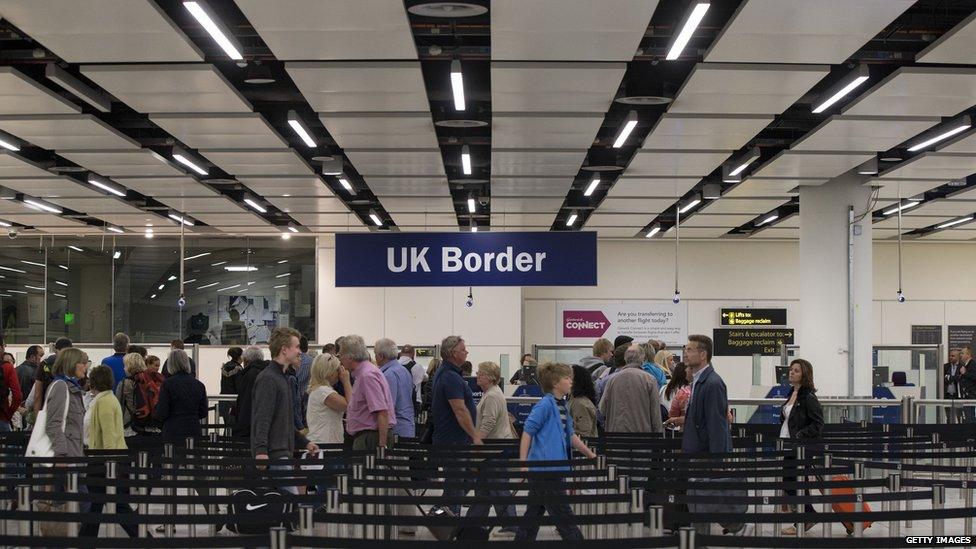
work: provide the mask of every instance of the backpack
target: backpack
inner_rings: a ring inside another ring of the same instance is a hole
[[[411,402],[416,409],[417,405],[417,401],[416,384],[415,386],[411,380],[411,385],[412,389],[411,394]],[[418,364],[413,360],[403,365],[408,372],[412,374],[411,369]]]
[[[158,402],[163,380],[159,375],[153,376],[149,371],[144,371],[133,377],[134,387],[133,392],[134,408],[132,412],[133,421],[144,423],[153,419]]]
[[[279,491],[267,491],[260,495],[251,490],[244,489],[232,491],[232,496],[235,500],[231,502],[228,511],[231,515],[235,515],[239,517],[225,524],[227,529],[234,533],[241,534],[267,534],[271,527],[285,526],[291,530],[292,524],[292,504],[281,501],[282,495]],[[266,515],[267,513],[280,518],[271,521],[264,519],[251,518],[247,515]]]

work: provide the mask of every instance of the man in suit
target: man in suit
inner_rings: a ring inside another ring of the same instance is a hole
[[[959,361],[960,349],[954,349],[949,350],[948,362],[943,366],[944,388],[944,393],[943,398],[952,400],[960,398],[959,387],[959,378],[961,365]],[[946,413],[947,423],[958,423],[961,418],[961,414],[962,410],[958,408],[946,407]]]
[[[976,362],[973,358],[973,347],[972,344],[961,347],[960,354],[960,362],[962,366],[959,369],[958,385],[960,397],[966,399],[976,398]],[[968,423],[976,422],[976,417],[973,406],[966,406],[963,408],[964,414],[964,421]]]

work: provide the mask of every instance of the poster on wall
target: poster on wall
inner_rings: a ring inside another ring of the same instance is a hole
[[[976,325],[950,325],[948,328],[948,344],[950,349],[955,348],[960,348],[966,345],[972,345],[976,344]]]
[[[911,325],[911,344],[916,345],[937,345],[942,344],[942,325]]]
[[[715,328],[713,332],[714,356],[751,356],[755,354],[766,356],[776,356],[780,354],[780,346],[784,344],[794,344],[794,330],[790,328]]]
[[[688,333],[687,318],[687,304],[681,303],[646,301],[588,301],[584,302],[558,301],[557,306],[557,316],[556,339],[559,344],[590,343],[599,338],[606,338],[612,341],[619,335],[626,335],[642,342],[652,339],[664,340],[668,345],[683,345],[686,341]]]

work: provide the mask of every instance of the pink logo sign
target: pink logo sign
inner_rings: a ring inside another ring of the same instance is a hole
[[[606,333],[610,326],[610,322],[601,311],[567,311],[563,311],[563,337],[597,338],[602,336]]]

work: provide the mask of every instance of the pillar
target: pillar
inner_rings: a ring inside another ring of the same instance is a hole
[[[822,396],[871,396],[873,267],[872,260],[872,230],[870,210],[862,220],[851,225],[849,221],[852,209],[855,219],[870,207],[871,188],[863,184],[865,180],[862,176],[845,174],[819,186],[800,186],[800,298],[801,320],[796,340],[800,347],[799,356],[813,363],[818,394]]]

